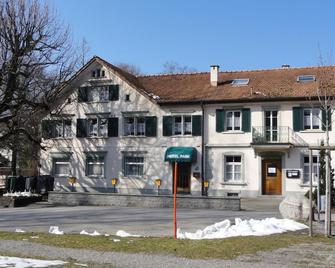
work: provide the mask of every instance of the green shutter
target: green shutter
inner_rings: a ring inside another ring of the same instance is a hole
[[[294,131],[298,131],[303,130],[303,109],[300,107],[293,107],[293,129]]]
[[[76,135],[78,138],[87,137],[87,120],[85,119],[77,119],[77,135]]]
[[[326,131],[326,111],[322,109],[322,130],[325,131]],[[329,110],[327,111],[328,115],[328,130],[330,130],[331,132],[332,125],[331,110]]]
[[[173,117],[171,116],[163,116],[163,136],[172,136],[172,129]]]
[[[157,117],[155,116],[149,116],[145,118],[145,135],[148,137],[155,137],[157,134]]]
[[[45,139],[49,139],[54,137],[54,127],[55,125],[53,120],[43,120],[42,123],[42,137]]]
[[[110,85],[109,88],[109,100],[111,101],[115,101],[119,100],[119,85]]]
[[[114,118],[108,118],[108,136],[111,137],[118,137],[118,122],[119,122],[117,117],[112,117]]]
[[[87,102],[88,100],[88,88],[86,87],[81,87],[79,88],[78,89],[78,102]]]
[[[246,132],[250,132],[251,130],[251,113],[249,108],[243,108],[242,111],[242,131]]]
[[[202,116],[200,115],[193,115],[192,118],[192,136],[201,136],[202,130]]]
[[[224,109],[217,109],[216,112],[216,132],[222,132],[224,131],[224,127],[225,113]]]

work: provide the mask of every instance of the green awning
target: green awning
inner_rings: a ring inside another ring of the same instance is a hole
[[[166,150],[165,157],[165,161],[176,162],[196,162],[197,158],[197,152],[196,148],[192,147],[170,147]]]

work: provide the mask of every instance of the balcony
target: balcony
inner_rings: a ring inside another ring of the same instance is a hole
[[[288,151],[291,147],[296,146],[307,146],[306,142],[295,133],[290,127],[286,126],[282,126],[275,128],[271,128],[263,126],[257,126],[252,128],[252,142],[251,144],[254,149],[258,151]]]

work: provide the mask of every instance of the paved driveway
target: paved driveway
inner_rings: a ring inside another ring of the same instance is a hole
[[[56,225],[66,232],[77,233],[84,229],[87,231],[92,231],[96,230],[103,233],[115,234],[116,231],[120,229],[137,234],[159,236],[168,236],[172,235],[173,211],[167,208],[142,208],[120,207],[101,207],[89,206],[67,207],[56,207],[47,205],[48,204],[36,204],[21,208],[6,208],[0,209],[0,230],[13,231],[17,228],[21,228],[28,231],[47,232],[51,225]],[[226,219],[234,220],[237,217],[245,219],[253,218],[258,219],[269,217],[280,217],[279,212],[275,209],[270,208],[265,211],[257,211],[253,209],[238,211],[228,211],[193,209],[178,209],[178,227],[187,231],[196,231],[216,222]]]

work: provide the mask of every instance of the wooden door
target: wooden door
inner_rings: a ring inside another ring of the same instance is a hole
[[[262,162],[262,176],[263,186],[262,191],[264,195],[281,195],[282,191],[282,176],[281,163],[281,159],[264,159]]]
[[[190,193],[190,189],[191,169],[191,163],[178,163],[177,170],[177,193],[189,194]],[[173,169],[173,183],[172,187],[174,187],[174,170],[175,164],[172,165]]]

